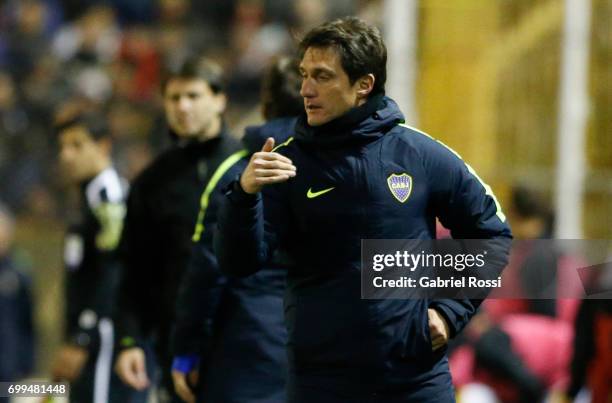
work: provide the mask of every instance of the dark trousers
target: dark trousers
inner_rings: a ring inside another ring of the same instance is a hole
[[[99,337],[99,348],[95,353],[91,353],[78,379],[70,385],[70,403],[146,403],[148,391],[139,392],[124,384],[119,378],[114,371],[115,352],[114,351],[114,332],[112,322],[108,319],[104,318],[99,321],[98,327]]]

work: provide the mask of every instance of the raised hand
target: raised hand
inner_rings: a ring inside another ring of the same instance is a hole
[[[274,148],[274,138],[268,138],[260,151],[253,154],[246,169],[241,175],[240,184],[242,188],[246,193],[253,194],[257,193],[266,185],[283,182],[296,175],[296,169],[291,160],[282,155],[272,151]]]

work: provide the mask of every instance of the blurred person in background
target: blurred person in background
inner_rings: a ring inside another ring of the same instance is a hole
[[[225,279],[219,273],[212,246],[218,206],[225,187],[244,169],[251,155],[262,147],[269,136],[282,143],[291,135],[298,115],[303,112],[303,103],[299,92],[301,81],[295,60],[287,57],[278,57],[268,65],[262,83],[261,102],[265,125],[248,127],[242,141],[245,149],[230,156],[217,171],[205,191],[193,238],[194,248],[187,270],[182,280],[177,306],[176,322],[173,333],[173,379],[177,393],[187,402],[207,402],[244,403],[284,403],[287,362],[285,347],[286,332],[283,316],[283,299],[287,266],[291,264],[285,254],[278,254],[266,269],[243,279]]]
[[[511,190],[508,218],[513,230],[513,235],[520,240],[512,249],[509,264],[504,273],[504,285],[512,289],[514,298],[491,298],[484,301],[480,312],[455,346],[450,359],[454,382],[460,390],[461,401],[470,402],[474,399],[493,402],[498,400],[506,403],[525,402],[539,402],[552,392],[565,391],[569,378],[569,367],[573,334],[573,323],[579,300],[568,298],[572,289],[562,283],[565,267],[582,267],[572,257],[562,252],[555,243],[544,241],[552,238],[554,214],[542,194],[523,185],[515,185]],[[482,393],[494,395],[494,400],[486,400]],[[562,298],[553,298],[559,292]],[[481,387],[474,389],[475,383]]]
[[[609,294],[606,299],[583,300],[577,315],[575,325],[575,337],[573,345],[573,355],[570,368],[571,374],[570,382],[567,388],[566,395],[564,402],[572,402],[584,388],[590,392],[592,403],[609,403],[612,399],[612,301]],[[608,274],[611,268],[608,262]]]
[[[29,73],[49,50],[49,40],[57,26],[61,12],[57,4],[52,1],[34,0],[25,0],[19,1],[9,0],[0,4],[0,13],[4,14],[3,22],[6,26],[6,30],[0,42],[6,41],[7,51],[5,64],[16,78],[20,79]],[[4,28],[0,24],[0,29]]]
[[[553,237],[554,214],[542,194],[523,185],[515,185],[511,190],[508,218],[512,226],[515,238],[521,240],[512,250],[508,267],[504,273],[504,283],[516,290],[515,295],[524,297],[520,299],[497,299],[485,301],[484,306],[494,320],[500,319],[509,314],[533,314],[562,319],[569,323],[573,323],[578,304],[576,300],[568,299],[572,291],[565,282],[563,273],[566,266],[573,263],[577,267],[568,255],[562,252],[555,243],[543,241]],[[564,298],[554,298],[559,292]]]
[[[117,361],[116,370],[126,384],[141,391],[153,382],[158,385],[159,398],[163,402],[181,402],[174,390],[171,375],[172,354],[169,350],[169,337],[180,280],[189,260],[192,245],[191,238],[198,213],[202,192],[218,167],[227,157],[238,149],[238,143],[227,131],[223,118],[227,100],[224,91],[222,70],[218,65],[204,58],[195,57],[186,61],[179,69],[172,71],[162,83],[162,92],[167,123],[175,144],[156,158],[132,183],[120,250],[125,267],[121,282],[117,313],[120,336],[118,340],[121,351]],[[147,365],[151,366],[152,357],[144,358],[151,343],[155,352],[156,374],[147,373]]]
[[[474,318],[464,334],[459,346],[455,346],[449,359],[454,383],[458,390],[459,401],[469,403],[473,401],[492,403],[498,402],[511,403],[539,403],[552,392],[563,390],[567,384],[571,351],[572,329],[568,323],[544,315],[524,314],[512,314],[494,320],[483,310]],[[475,385],[481,386],[475,389]]]
[[[89,4],[75,20],[62,25],[54,37],[51,46],[52,54],[64,62],[79,63],[91,65],[110,62],[116,57],[122,39],[116,18],[116,11],[109,5],[101,3],[98,4]]]
[[[116,253],[125,212],[125,184],[112,166],[111,154],[112,142],[107,124],[106,117],[99,113],[89,112],[75,115],[58,121],[56,127],[59,146],[59,159],[62,172],[68,183],[78,188],[78,206],[68,214],[69,226],[64,239],[64,259],[66,270],[65,294],[65,338],[63,344],[56,353],[52,366],[53,379],[71,382],[71,403],[98,403],[143,401],[145,397],[126,387],[112,371],[114,331],[111,319],[120,267]]]
[[[49,180],[45,171],[45,164],[48,160],[46,132],[40,123],[42,116],[36,114],[19,96],[19,90],[13,77],[5,71],[0,70],[0,186],[4,200],[17,214],[27,209],[27,200],[33,188]]]
[[[33,369],[34,363],[34,333],[32,311],[31,282],[29,277],[19,266],[13,250],[14,219],[7,207],[0,203],[0,382],[6,382],[17,381],[29,375]],[[0,397],[0,402],[8,403],[8,398]]]

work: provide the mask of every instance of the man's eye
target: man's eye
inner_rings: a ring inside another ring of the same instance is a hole
[[[200,94],[198,93],[189,93],[188,96],[190,99],[196,99],[200,97]]]

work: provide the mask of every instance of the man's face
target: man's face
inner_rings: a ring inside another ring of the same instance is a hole
[[[318,126],[326,123],[342,115],[352,108],[359,105],[363,99],[358,96],[358,80],[351,86],[348,75],[341,66],[340,57],[335,49],[331,47],[309,47],[306,51],[300,64],[300,71],[303,79],[301,89],[301,94],[304,99],[304,106],[306,111],[308,124],[312,126]]]
[[[171,129],[181,138],[204,138],[217,133],[213,131],[220,130],[221,115],[225,108],[225,96],[221,94],[214,94],[207,82],[201,79],[194,79],[172,78],[166,85],[164,96],[164,103],[167,121]]]
[[[59,158],[62,171],[69,181],[74,183],[78,183],[91,178],[98,174],[105,164],[109,150],[105,145],[103,140],[97,141],[92,138],[85,127],[78,125],[65,128],[59,135]]]

